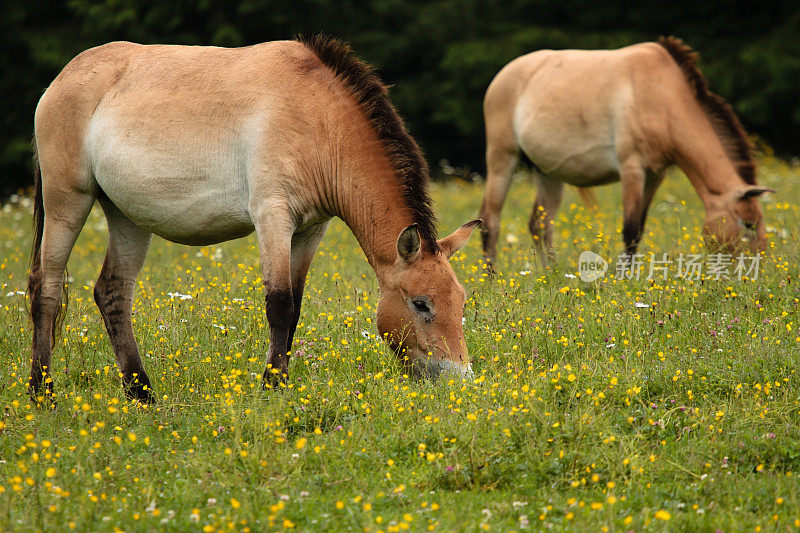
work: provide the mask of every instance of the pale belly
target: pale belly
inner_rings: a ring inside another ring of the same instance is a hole
[[[526,145],[526,154],[535,165],[546,175],[574,186],[590,186],[607,184],[619,180],[619,165],[614,151],[607,146],[600,146],[587,144],[582,146],[570,146],[565,143],[559,146],[552,146],[550,139],[539,143],[530,143]]]
[[[606,135],[586,135],[590,132],[567,131],[559,125],[541,126],[523,132],[518,137],[520,146],[531,161],[541,172],[553,178],[575,186],[588,186],[608,183],[619,180],[619,163],[613,139]]]
[[[149,137],[134,135],[108,121],[93,121],[87,141],[93,172],[98,185],[113,203],[135,224],[165,239],[184,244],[199,245],[216,243],[248,235],[255,229],[248,210],[249,197],[245,169],[245,154],[237,139],[203,138],[192,140],[170,138],[170,132]]]
[[[566,97],[556,98],[552,94],[561,94],[560,90],[536,86],[537,90],[532,90],[522,96],[515,110],[513,122],[514,133],[520,147],[534,164],[546,175],[572,185],[581,186],[599,185],[619,180],[620,171],[618,127],[621,117],[616,111],[617,105],[599,105],[595,102],[576,102]]]

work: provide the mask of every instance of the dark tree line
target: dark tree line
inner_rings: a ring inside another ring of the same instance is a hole
[[[747,127],[782,153],[800,153],[800,61],[800,2],[678,1],[669,2],[562,0],[255,0],[226,1],[202,0],[67,0],[61,2],[2,0],[0,16],[0,193],[12,191],[30,182],[30,146],[33,112],[43,90],[66,63],[83,49],[112,40],[130,40],[145,43],[209,44],[235,46],[322,32],[349,40],[358,54],[378,67],[383,80],[392,85],[391,96],[432,162],[445,157],[455,164],[482,170],[483,132],[481,105],[484,90],[496,72],[512,58],[540,48],[613,48],[674,33],[702,53],[702,66],[714,90],[731,102]]]

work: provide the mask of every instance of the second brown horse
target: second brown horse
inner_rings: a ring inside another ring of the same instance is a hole
[[[670,36],[655,43],[643,43],[616,50],[543,50],[517,58],[502,69],[489,86],[485,98],[487,180],[482,208],[484,253],[489,260],[495,259],[501,209],[509,188],[512,173],[521,161],[532,163],[539,188],[528,226],[538,247],[552,253],[552,222],[560,203],[564,184],[585,187],[621,181],[624,212],[623,234],[627,253],[635,252],[643,231],[647,210],[668,166],[675,163],[685,172],[706,207],[704,234],[723,247],[738,246],[745,237],[751,250],[758,251],[766,245],[761,206],[756,199],[769,189],[758,185],[750,141],[731,107],[720,97],[712,93],[697,66],[697,54],[679,40]]]

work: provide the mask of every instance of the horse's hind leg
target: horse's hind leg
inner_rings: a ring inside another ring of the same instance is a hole
[[[544,265],[549,261],[554,257],[553,247],[553,226],[555,213],[560,205],[562,198],[564,186],[563,182],[549,177],[543,174],[538,174],[536,180],[538,184],[537,193],[528,226]]]
[[[108,221],[109,241],[107,253],[98,279],[94,289],[94,299],[99,308],[111,341],[118,367],[121,373],[126,392],[129,397],[148,403],[153,401],[151,383],[143,367],[132,326],[132,311],[134,291],[136,278],[143,264],[150,244],[151,234],[133,223],[108,199],[102,199],[100,203]]]
[[[481,227],[482,245],[485,258],[491,264],[497,257],[497,243],[500,226],[500,214],[510,186],[512,175],[519,162],[518,148],[512,142],[504,143],[487,137],[489,145],[486,152],[487,170],[487,177],[484,192],[484,197],[479,216],[483,222]]]
[[[599,209],[599,205],[597,200],[594,194],[590,188],[584,187],[576,187],[577,191],[581,198],[585,206],[590,210],[594,211]]]
[[[29,293],[33,328],[32,359],[31,372],[29,380],[29,393],[34,400],[39,400],[43,383],[48,394],[52,395],[53,388],[51,358],[51,354],[54,343],[55,325],[56,319],[62,310],[62,293],[64,286],[64,276],[69,256],[94,202],[93,193],[67,188],[50,191],[45,187],[43,204],[39,205],[38,209],[44,209],[40,249],[34,251],[33,264],[29,280]]]

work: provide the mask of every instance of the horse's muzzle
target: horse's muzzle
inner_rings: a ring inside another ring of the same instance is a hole
[[[460,364],[452,361],[439,359],[422,359],[414,362],[413,366],[414,376],[420,379],[429,379],[434,382],[441,377],[449,376],[453,378],[470,380],[474,378],[474,374],[470,363],[464,364]]]

